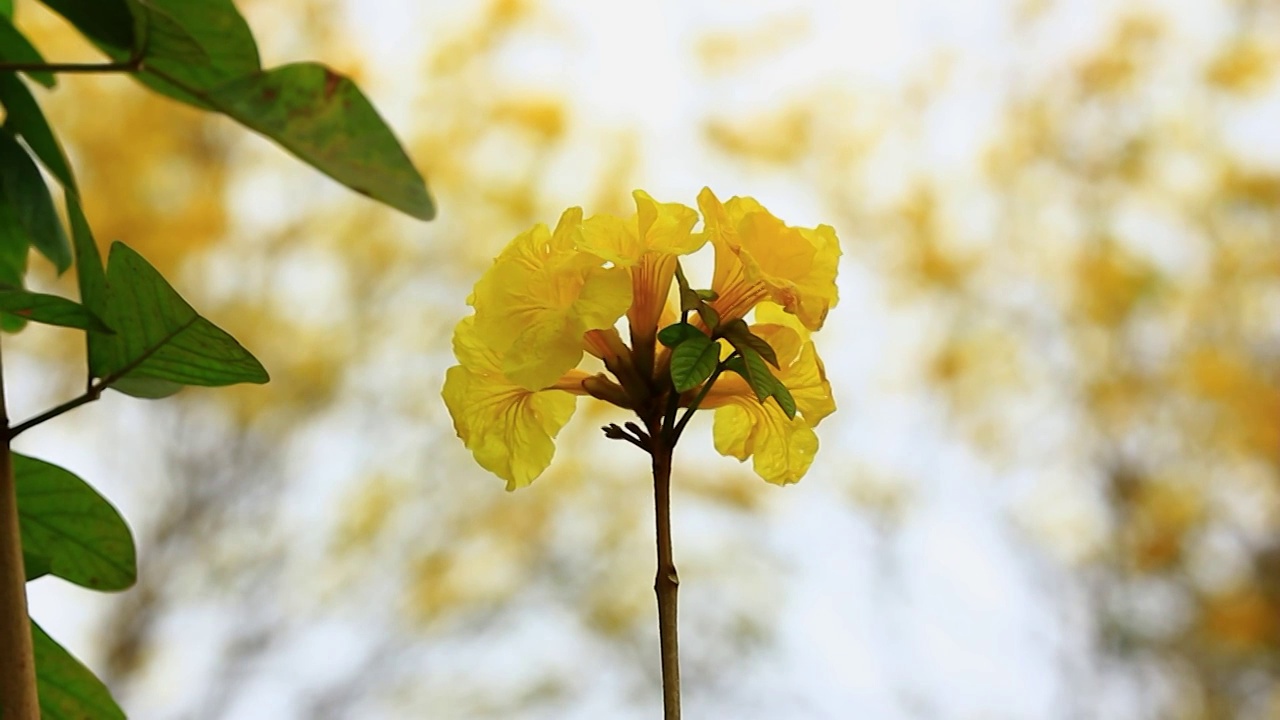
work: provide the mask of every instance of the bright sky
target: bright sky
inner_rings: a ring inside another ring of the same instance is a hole
[[[1100,535],[1099,507],[1070,467],[1048,468],[1049,481],[997,469],[959,442],[926,392],[904,386],[882,359],[910,351],[929,324],[889,305],[889,288],[854,261],[841,267],[842,301],[819,340],[842,411],[819,430],[824,449],[809,476],[800,485],[770,493],[762,527],[728,529],[703,507],[676,510],[677,550],[715,547],[721,532],[740,533],[782,559],[785,572],[759,602],[773,606],[779,623],[778,651],[735,688],[755,688],[749,698],[691,694],[689,717],[904,720],[1069,717],[1073,694],[1096,689],[1083,591],[1065,570],[1032,546],[1018,519],[1032,516],[1065,555],[1086,552],[1093,532]],[[1008,82],[1036,82],[1040,68],[1090,49],[1122,1],[1057,2],[1050,33],[1014,50],[1007,3],[988,0],[882,2],[662,1],[643,5],[557,0],[543,11],[546,34],[513,44],[503,55],[511,82],[570,97],[587,136],[633,127],[642,142],[641,186],[659,198],[691,202],[704,184],[723,194],[752,194],[793,225],[824,223],[822,202],[785,174],[729,167],[707,148],[698,121],[711,111],[750,114],[779,102],[807,97],[821,106],[827,88],[854,88],[862,99],[890,98],[942,56],[953,58],[949,88],[925,120],[924,143],[893,146],[876,158],[882,183],[869,191],[889,197],[920,169],[963,183],[972,172]],[[413,123],[403,77],[390,70],[413,65],[432,41],[431,31],[467,15],[470,8],[399,0],[347,3],[370,62],[368,92],[396,127]],[[361,649],[360,618],[340,617],[296,629],[297,639],[261,673],[227,718],[295,718],[294,693],[332,681]],[[522,664],[570,662],[579,648],[559,646],[561,617],[512,618],[510,640],[502,654],[440,649],[439,661],[517,684]],[[290,461],[310,484],[294,508],[302,522],[334,496],[343,469],[361,461],[360,451],[328,442],[343,426],[321,424]],[[748,65],[749,83],[740,74],[710,79],[698,68],[693,47],[707,27],[752,32],[777,25],[781,48]],[[38,619],[66,644],[92,658],[94,598],[49,580],[31,586]],[[184,687],[207,670],[200,652],[173,657],[141,703],[136,717],[179,717]],[[564,718],[652,718],[653,707],[635,708],[606,674]],[[1222,20],[1202,2],[1165,5],[1194,54],[1223,31]],[[898,520],[851,511],[847,485],[833,480],[854,471],[865,477],[857,492],[909,495],[909,507]],[[195,603],[166,630],[216,647],[226,612]],[[123,412],[127,422],[158,422],[130,401],[114,398],[86,411],[70,429],[92,439],[91,424]],[[682,609],[715,602],[716,588],[699,587],[695,572],[682,578]],[[125,516],[146,512],[146,502],[122,480],[103,482],[107,496],[123,493]],[[589,193],[568,164],[555,193],[571,199]],[[91,445],[75,468],[90,477],[110,449]],[[52,436],[33,433],[29,453],[64,457]],[[731,463],[709,452],[688,451],[683,466]],[[313,281],[326,270],[302,257],[297,272]],[[829,122],[838,123],[849,105],[833,102]],[[685,627],[684,644],[699,643],[699,628]],[[705,424],[690,442],[711,447]],[[1123,697],[1112,708],[1125,718]]]

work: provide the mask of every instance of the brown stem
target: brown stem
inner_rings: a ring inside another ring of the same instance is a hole
[[[4,400],[2,370],[0,370],[0,427],[3,431],[0,441],[0,716],[8,720],[36,720],[40,717],[32,643],[25,591],[26,579],[22,552],[15,482],[13,474],[7,413]]]
[[[653,433],[652,457],[655,503],[657,549],[657,569],[654,588],[657,598],[660,640],[661,667],[665,720],[680,720],[680,688],[677,609],[678,574],[673,559],[670,526],[670,480],[673,449],[671,443],[660,433]]]
[[[141,67],[138,58],[131,58],[126,61],[102,63],[55,63],[33,62],[0,62],[0,71],[10,72],[87,73],[110,73],[135,72]]]

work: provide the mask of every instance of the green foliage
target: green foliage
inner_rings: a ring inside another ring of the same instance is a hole
[[[13,25],[9,18],[12,13],[12,5],[7,5],[7,11],[0,19],[0,61],[8,61],[24,63],[44,63],[44,59],[33,45]],[[54,74],[50,72],[30,71],[26,75],[47,87],[51,88],[55,86],[56,80]]]
[[[674,348],[689,339],[696,335],[705,336],[705,334],[692,325],[688,323],[681,322],[672,324],[659,331],[657,338],[663,345],[669,348]]]
[[[105,591],[124,590],[136,581],[136,560],[132,534],[119,513],[110,503],[80,478],[65,469],[37,459],[13,453],[13,465],[17,488],[23,549],[26,557],[39,559],[38,566],[53,575],[87,588]]]
[[[47,635],[33,620],[30,624],[35,659],[41,716],[43,720],[123,720],[125,715],[115,702],[104,684],[88,669],[59,644]]]
[[[772,373],[765,358],[757,351],[749,347],[739,347],[737,356],[730,359],[726,364],[726,369],[735,372],[746,380],[761,402],[773,397],[788,418],[794,419],[797,409],[794,399],[790,392]]]
[[[691,288],[681,266],[677,263],[675,276],[677,281],[682,314],[686,315],[691,312],[697,312],[704,324],[713,331],[717,329],[720,321],[719,315],[708,303],[716,298],[716,293],[711,290],[696,290]]]
[[[699,332],[694,332],[673,349],[671,356],[670,371],[675,389],[679,392],[684,392],[693,388],[706,381],[715,371],[719,361],[720,344]]]
[[[197,313],[146,260],[122,243],[116,242],[111,249],[106,275],[108,293],[104,315],[114,334],[90,331],[90,373],[110,384],[122,378],[157,380],[184,385],[219,386],[245,382],[264,383],[269,379],[266,369],[233,338]]]
[[[768,342],[752,333],[744,320],[738,319],[720,328],[721,335],[738,351],[751,350],[763,357],[769,364],[778,369],[779,363],[775,351]]]
[[[7,286],[0,286],[0,310],[39,323],[94,331],[99,333],[112,334],[111,328],[99,317],[80,304],[59,296],[37,293]]]
[[[358,192],[378,200],[415,217],[429,221],[435,214],[434,204],[415,168],[375,109],[351,80],[317,63],[300,63],[252,73],[210,91],[205,97],[230,117],[274,140],[305,161]]]
[[[14,332],[30,321],[82,330],[87,335],[88,388],[84,394],[16,426],[2,428],[16,479],[18,511],[26,580],[51,575],[96,590],[122,590],[136,581],[135,551],[129,527],[114,507],[79,477],[47,462],[11,453],[9,442],[15,435],[98,397],[107,387],[145,399],[167,396],[188,385],[209,386],[268,382],[268,372],[242,345],[195,310],[143,257],[121,242],[113,243],[105,266],[81,202],[72,166],[24,78],[54,88],[57,72],[125,72],[154,91],[202,109],[220,112],[273,140],[309,164],[363,194],[420,219],[431,219],[436,209],[423,180],[383,119],[351,80],[316,62],[262,70],[253,34],[230,0],[43,0],[110,58],[102,64],[46,64],[38,50],[11,24],[12,0],[0,0],[0,105],[6,120],[0,131],[0,328]],[[31,622],[41,712],[44,718],[111,719],[124,717],[101,681]],[[23,289],[31,249],[45,256],[61,272],[75,266],[81,302]],[[63,187],[69,237],[37,162]],[[26,618],[0,618],[0,632],[18,632]],[[689,376],[702,372],[705,362],[699,360]],[[702,341],[714,348],[717,344],[695,329]]]
[[[19,136],[50,173],[67,189],[74,190],[76,185],[69,163],[52,130],[28,88],[14,75],[0,73],[0,103],[8,112],[5,128]]]
[[[69,268],[71,263],[70,246],[44,180],[35,164],[14,136],[6,130],[0,130],[0,221],[6,229],[0,232],[0,243],[21,247],[24,254],[29,245],[52,261],[60,272]],[[20,284],[5,276],[2,281]]]

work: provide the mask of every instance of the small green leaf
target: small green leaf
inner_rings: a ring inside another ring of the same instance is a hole
[[[11,14],[0,13],[0,61],[19,63],[45,63],[44,59],[39,52],[21,32],[10,21]],[[26,71],[25,74],[46,87],[53,88],[56,84],[56,77],[51,72],[31,71]]]
[[[696,336],[690,336],[672,351],[670,367],[671,378],[677,392],[684,392],[697,386],[708,379],[715,370],[719,360],[719,344],[699,332]]]
[[[763,403],[770,397],[774,398],[788,418],[794,418],[796,411],[795,401],[790,392],[771,372],[765,359],[756,351],[748,347],[738,349],[739,356],[731,359],[725,367],[739,374],[745,379],[756,395],[758,400]]]
[[[41,718],[45,720],[125,720],[126,716],[113,699],[109,690],[91,671],[52,638],[35,622],[31,620],[31,627]]]
[[[23,138],[28,146],[45,167],[68,189],[75,189],[75,182],[68,160],[35,99],[24,83],[12,74],[0,72],[0,102],[8,112],[5,127]]]
[[[0,0],[0,16],[7,18],[12,18],[13,12],[13,0]]]
[[[244,382],[265,383],[270,378],[261,364],[232,337],[198,314],[145,259],[122,243],[116,242],[111,249],[106,274],[107,296],[105,320],[117,332],[113,337],[91,332],[90,369],[95,377],[117,380],[121,378],[159,380],[182,385],[219,386]],[[155,383],[149,383],[146,396],[151,396]],[[112,386],[124,392],[129,386]]]
[[[117,510],[90,486],[71,472],[46,462],[14,453],[13,467],[17,491],[19,521],[24,551],[48,559],[50,573],[81,586],[98,590],[123,590],[136,582],[136,556],[131,532]]]
[[[317,63],[300,63],[252,73],[214,88],[205,96],[215,107],[246,126],[274,140],[294,155],[358,192],[420,219],[429,220],[435,216],[435,207],[422,178],[383,119],[351,80]]]
[[[775,387],[772,396],[789,419],[794,419],[797,412],[797,407],[794,398],[788,389],[779,381],[775,381]]]
[[[42,175],[26,151],[6,128],[0,128],[0,204],[8,204],[9,214],[0,218],[11,221],[15,219],[31,245],[53,262],[60,274],[71,266],[71,251],[67,236],[57,215],[47,186]],[[21,285],[17,282],[8,284]]]
[[[780,367],[775,351],[768,342],[751,332],[746,322],[740,318],[720,328],[719,333],[737,349],[748,348],[758,353],[770,364],[776,368]]]
[[[705,338],[705,334],[692,325],[687,323],[675,323],[660,330],[656,337],[660,343],[669,348],[674,348],[695,335]]]
[[[18,288],[0,285],[0,311],[8,312],[34,322],[58,326],[94,330],[99,332],[112,333],[111,329],[99,318],[80,304],[59,296],[37,293]]]
[[[720,321],[720,316],[712,307],[700,301],[697,307],[697,311],[703,322],[713,333],[717,331]]]
[[[772,394],[773,387],[777,382],[769,369],[765,360],[756,351],[737,349],[742,359],[743,369],[740,373],[755,393],[758,399],[762,402]]]
[[[97,44],[126,50],[134,46],[134,21],[125,0],[40,0],[43,4],[61,15],[83,34]]]
[[[716,291],[709,289],[704,289],[694,291],[701,300],[708,302],[718,299],[719,295]]]
[[[693,312],[703,305],[702,299],[696,291],[692,290],[683,271],[681,264],[677,261],[675,275],[678,285],[678,292],[681,305],[681,313]]]

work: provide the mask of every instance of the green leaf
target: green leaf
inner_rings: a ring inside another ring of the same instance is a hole
[[[21,32],[10,22],[11,13],[0,13],[0,61],[20,63],[45,63],[44,59],[39,52]],[[56,77],[51,72],[31,71],[25,71],[28,76],[45,86],[51,88],[56,85]]]
[[[765,360],[757,353],[749,349],[745,351],[738,349],[742,360],[742,369],[739,374],[744,378],[755,393],[758,400],[763,401],[772,394],[773,387],[777,382],[769,369]]]
[[[748,347],[746,348],[737,348],[739,355],[726,364],[726,368],[738,373],[747,381],[760,402],[764,402],[772,396],[789,419],[794,418],[797,409],[791,393],[771,372],[765,359],[756,351]]]
[[[719,360],[719,344],[699,332],[696,336],[691,336],[674,349],[671,356],[670,373],[675,389],[679,392],[684,392],[697,386],[708,379],[715,370]]]
[[[696,295],[702,300],[708,302],[718,299],[719,295],[716,291],[709,289],[695,290]]]
[[[299,63],[250,74],[213,89],[205,96],[215,107],[246,126],[274,140],[302,160],[358,192],[418,218],[428,220],[435,216],[435,207],[422,178],[383,119],[351,80],[317,63]]]
[[[75,181],[68,160],[34,97],[23,82],[10,73],[0,73],[0,104],[4,105],[8,113],[5,127],[23,138],[27,145],[41,162],[62,184],[64,188],[75,189]]]
[[[665,346],[669,348],[674,348],[678,346],[695,335],[705,338],[705,334],[692,325],[687,323],[675,323],[664,328],[658,332],[657,339]]]
[[[12,18],[13,12],[13,0],[0,0],[0,16],[7,18]]]
[[[81,586],[97,590],[120,590],[130,587],[136,580],[136,558],[132,534],[117,510],[88,484],[67,470],[43,461],[15,453],[13,457],[22,545],[25,552],[48,559],[50,573]]]
[[[693,312],[703,305],[703,300],[696,291],[692,290],[683,271],[681,264],[677,261],[675,275],[678,285],[678,291],[682,313]]]
[[[770,364],[776,368],[780,367],[775,351],[768,342],[751,332],[746,322],[740,318],[720,328],[720,334],[737,349],[749,348],[759,354]]]
[[[107,307],[106,275],[99,250],[76,194],[68,188],[64,193],[65,202],[69,223],[71,228],[77,278],[81,301],[84,306],[101,317],[105,316]],[[90,353],[92,356],[93,334],[90,334]]]
[[[794,419],[797,412],[797,407],[794,398],[788,389],[780,382],[780,381],[776,381],[772,396],[789,419]]]
[[[113,332],[102,320],[80,304],[59,296],[37,293],[14,287],[0,286],[0,311],[8,312],[34,322],[58,326],[92,330],[108,333]]]
[[[0,205],[6,205],[8,209],[0,218],[8,223],[16,222],[18,231],[22,233],[30,244],[52,261],[60,273],[71,266],[71,249],[65,232],[58,218],[47,186],[40,172],[25,150],[6,128],[0,130]],[[0,238],[0,241],[12,242],[12,238]],[[9,284],[20,285],[20,280]]]
[[[114,381],[122,378],[156,380],[183,385],[218,386],[243,382],[264,383],[270,378],[261,364],[232,337],[198,314],[145,259],[122,243],[117,242],[111,247],[106,274],[106,321],[117,333],[111,336],[91,332],[90,367],[93,376]],[[128,384],[116,388],[127,392]]]
[[[41,555],[34,554],[29,552],[24,548],[23,554],[24,560],[25,578],[28,582],[43,576],[49,574],[51,570],[49,559]]]
[[[203,93],[226,82],[260,70],[261,66],[257,46],[249,27],[231,0],[129,0],[139,21],[139,36],[145,40],[142,71],[136,76],[138,80],[157,92],[203,109],[217,109]],[[126,61],[132,52],[103,47],[117,61]]]
[[[713,333],[717,331],[720,323],[720,317],[717,311],[708,305],[700,301],[700,303],[697,307],[697,311],[703,322]]]
[[[133,17],[125,0],[40,0],[43,4],[61,15],[83,34],[98,45],[127,50],[134,46],[134,24]]]
[[[31,628],[41,717],[45,720],[124,720],[126,716],[113,699],[109,690],[91,671],[52,638],[35,622],[31,620]]]

